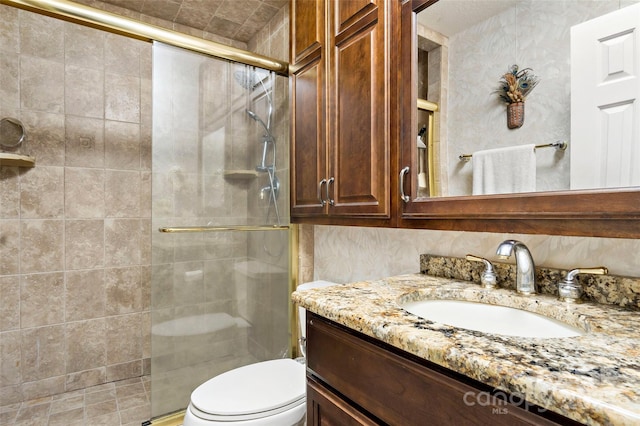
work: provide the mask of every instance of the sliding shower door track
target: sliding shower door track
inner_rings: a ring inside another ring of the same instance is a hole
[[[271,231],[286,230],[290,229],[290,225],[264,225],[260,226],[246,225],[238,225],[236,226],[216,226],[194,227],[163,227],[159,228],[159,232],[164,233],[189,233],[212,232],[241,231]]]

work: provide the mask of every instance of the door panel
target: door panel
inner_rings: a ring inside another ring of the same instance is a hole
[[[322,59],[320,57],[300,69],[291,76],[292,92],[292,109],[293,113],[292,126],[292,138],[295,142],[291,148],[292,165],[295,178],[291,180],[291,207],[293,216],[317,215],[326,212],[326,208],[321,204],[317,191],[319,182],[326,177],[326,149],[324,125],[324,92]]]
[[[335,178],[331,194],[336,204],[329,210],[338,215],[389,215],[389,134],[388,85],[387,81],[388,69],[385,57],[385,18],[383,9],[377,10],[376,24],[365,28],[354,36],[340,43],[334,38],[329,45],[334,46],[330,60],[331,79],[330,104],[331,118],[335,124],[328,138],[333,149],[329,167],[330,176]]]
[[[324,2],[320,1],[296,0],[291,3],[292,8],[291,13],[292,20],[291,29],[291,60],[292,64],[297,64],[314,52],[323,46],[325,34],[324,29]]]
[[[356,30],[357,28],[361,28],[373,19],[375,19],[378,11],[378,1],[374,0],[351,0],[347,1],[333,0],[334,5],[331,9],[334,13],[335,24],[329,27],[333,29],[333,35],[339,39],[343,33]]]
[[[571,61],[572,67],[571,110],[571,189],[600,188],[640,185],[640,148],[639,139],[640,111],[637,104],[640,94],[640,79],[637,74],[640,67],[640,5],[633,5],[573,27],[571,33]]]

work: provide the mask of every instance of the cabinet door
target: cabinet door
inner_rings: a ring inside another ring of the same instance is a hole
[[[400,115],[401,125],[399,167],[400,171],[406,168],[408,172],[395,176],[399,181],[400,193],[396,195],[400,199],[399,223],[415,214],[421,215],[426,204],[421,201],[429,200],[429,197],[420,197],[418,180],[419,168],[419,151],[415,142],[418,135],[418,111],[416,103],[418,96],[418,78],[417,74],[418,54],[418,37],[415,30],[417,19],[414,8],[423,8],[427,4],[434,2],[431,0],[421,0],[413,2],[407,2],[402,5],[401,18],[401,42],[400,47],[401,69],[408,71],[404,77],[400,88],[404,102],[400,106]]]
[[[307,0],[292,0],[290,14],[291,38],[290,64],[296,64],[304,60],[306,57],[315,53],[325,45],[325,2],[320,0],[311,1]]]
[[[329,67],[328,118],[329,122],[328,143],[330,148],[329,169],[329,179],[334,179],[330,187],[330,215],[388,217],[390,200],[390,135],[389,120],[390,78],[387,46],[388,38],[388,11],[392,8],[384,1],[380,0],[376,2],[364,0],[348,1],[329,0]]]
[[[291,167],[292,171],[291,186],[291,217],[320,216],[327,214],[327,208],[322,200],[327,198],[327,161],[325,99],[326,82],[325,75],[326,68],[325,35],[325,1],[294,0],[291,4],[291,39],[290,64],[291,111],[292,115],[291,126]]]
[[[307,425],[312,426],[346,426],[375,425],[377,424],[329,390],[324,387],[311,377],[308,377],[307,384]]]
[[[290,76],[291,92],[292,129],[291,162],[292,174],[291,185],[291,211],[292,217],[316,216],[325,214],[328,208],[321,200],[327,198],[328,185],[326,181],[327,171],[324,108],[324,60],[320,54],[307,64],[298,68]]]

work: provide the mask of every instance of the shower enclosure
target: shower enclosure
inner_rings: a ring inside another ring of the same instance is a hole
[[[152,418],[186,408],[192,389],[216,375],[247,363],[290,356],[289,304],[288,297],[290,285],[288,211],[288,154],[287,79],[267,71],[155,43],[153,49],[152,305],[151,396]]]

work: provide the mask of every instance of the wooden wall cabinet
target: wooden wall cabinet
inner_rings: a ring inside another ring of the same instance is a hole
[[[291,221],[297,223],[378,226],[406,228],[627,238],[640,238],[640,191],[636,188],[609,190],[547,192],[488,196],[428,197],[419,194],[417,172],[416,124],[416,14],[437,0],[291,0],[290,16],[291,188]],[[401,179],[400,172],[407,167],[408,171]]]
[[[397,7],[397,2],[390,0],[316,0],[292,0],[290,15],[291,30],[290,79],[292,123],[291,164],[291,209],[292,221],[322,223],[322,218],[372,218],[387,222],[390,218],[391,147],[390,136],[391,85],[389,45],[391,37],[390,24],[395,21],[391,15]]]
[[[430,424],[443,426],[450,425],[555,425],[559,424],[574,425],[579,424],[572,420],[546,410],[537,413],[537,407],[529,405],[529,411],[506,400],[498,398],[493,389],[406,353],[309,312],[307,316],[307,425],[363,425],[380,424],[409,426]],[[526,403],[515,397],[512,401]]]

